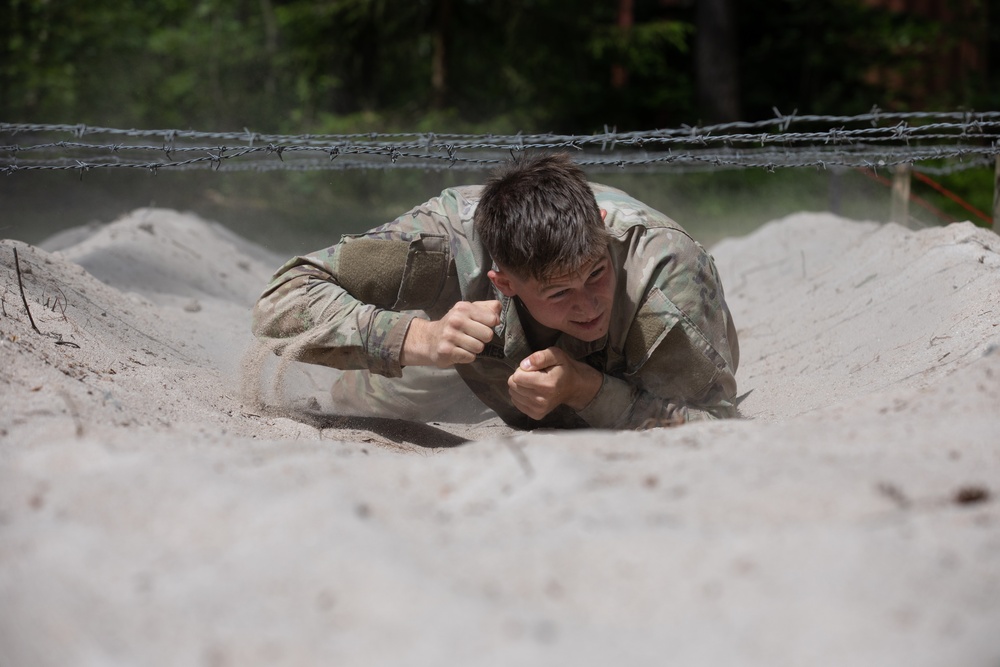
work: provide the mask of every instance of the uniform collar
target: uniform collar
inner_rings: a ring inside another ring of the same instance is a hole
[[[513,367],[533,352],[522,318],[522,311],[524,317],[530,317],[523,305],[519,307],[515,297],[507,297],[494,287],[497,298],[501,303],[501,322],[494,330],[496,335],[495,341],[502,341],[503,356]],[[595,341],[584,341],[567,334],[560,332],[554,342],[554,346],[564,350],[572,358],[578,360],[605,348],[608,340],[608,334]]]

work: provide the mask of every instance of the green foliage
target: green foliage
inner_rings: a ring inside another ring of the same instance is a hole
[[[1000,0],[977,0],[952,4],[952,23],[944,24],[919,11],[899,12],[857,0],[832,0],[823,3],[806,0],[741,0],[738,14],[744,111],[748,119],[767,117],[775,106],[786,112],[797,108],[800,113],[849,114],[862,112],[874,105],[891,110],[950,109],[956,107],[995,109],[997,104],[1000,46],[999,30],[990,30],[989,23],[1000,15]],[[962,71],[958,79],[949,78],[957,47],[963,40],[993,62],[980,61],[979,71]]]
[[[0,0],[0,114],[6,120],[133,126],[165,126],[293,132],[328,131],[336,127],[391,128],[450,130],[459,127],[587,132],[609,124],[623,130],[699,122],[694,87],[695,14],[691,4],[635,0],[631,28],[618,28],[618,0],[583,3],[554,0],[166,0],[148,4],[131,0]],[[949,30],[915,13],[894,13],[858,0],[741,0],[732,3],[738,29],[740,86],[747,120],[770,116],[772,107],[806,113],[857,113],[878,104],[884,108],[997,108],[999,31],[988,29],[989,18],[1000,15],[1000,0],[976,0],[967,4],[975,11]],[[924,88],[935,52],[968,37],[994,60],[943,91]],[[610,80],[613,66],[625,69],[628,84],[617,89]],[[444,68],[437,89],[432,82],[436,66]],[[889,75],[918,85],[892,86]]]
[[[547,131],[585,134],[609,126],[622,131],[700,123],[695,87],[696,1],[634,0],[634,22],[628,30],[618,27],[619,0],[157,0],[0,0],[0,121],[78,123],[102,126],[303,133],[336,133],[405,131],[499,133]],[[877,106],[897,110],[967,108],[1000,110],[1000,30],[989,28],[1000,16],[1000,0],[968,0],[957,4],[970,11],[948,27],[914,13],[895,13],[860,0],[732,0],[737,33],[739,83],[744,120],[770,117],[775,106],[783,112],[853,114]],[[88,177],[88,182],[110,188],[117,182],[147,198],[155,183],[175,185],[185,196],[160,204],[197,208],[220,219],[269,221],[278,215],[322,236],[331,232],[326,211],[339,211],[338,229],[359,229],[392,216],[445,185],[476,181],[481,175],[466,172],[422,174],[374,171],[253,175],[163,175],[138,189],[135,179]],[[631,174],[623,185],[689,224],[769,219],[791,208],[825,208],[831,176],[802,170],[779,175],[750,172],[668,177]],[[983,211],[991,209],[991,170],[974,170],[941,179],[942,184]],[[966,39],[986,60],[950,81],[940,54]],[[878,218],[887,195],[854,174],[841,180],[865,191],[865,208],[844,213]],[[938,194],[915,184],[913,190],[958,220],[970,215]],[[613,86],[612,72],[617,66],[627,74],[624,86]]]

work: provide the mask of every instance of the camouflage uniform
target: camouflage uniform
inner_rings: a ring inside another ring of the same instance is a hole
[[[491,341],[473,363],[455,365],[455,369],[474,394],[509,424],[520,428],[551,427],[636,428],[677,424],[696,419],[735,416],[736,372],[739,354],[736,334],[713,260],[677,223],[618,190],[593,184],[599,207],[607,211],[605,223],[611,232],[610,251],[618,282],[608,334],[596,342],[585,342],[562,333],[554,345],[604,373],[604,382],[590,405],[577,412],[563,404],[539,422],[518,411],[509,399],[507,381],[522,359],[535,350],[523,325],[528,314],[516,298],[502,296],[486,275],[494,265],[472,229],[480,186],[455,187],[391,222],[361,235],[346,235],[333,247],[291,260],[278,271],[254,308],[254,334],[299,360],[344,369],[363,369],[389,378],[401,377],[400,351],[410,322],[421,311],[433,320],[443,317],[457,301],[500,300],[501,320]],[[384,382],[366,384],[370,391]]]

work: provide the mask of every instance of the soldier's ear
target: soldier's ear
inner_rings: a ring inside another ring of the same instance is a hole
[[[602,208],[600,211],[602,221],[606,221],[607,214],[607,210],[606,210]]]
[[[515,296],[517,292],[508,275],[501,270],[490,270],[488,273],[488,277],[494,285],[504,296],[511,297]]]

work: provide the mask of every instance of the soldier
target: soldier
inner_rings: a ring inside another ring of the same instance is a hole
[[[518,428],[552,427],[617,429],[675,425],[694,420],[736,416],[737,336],[712,257],[675,222],[617,189],[587,182],[584,172],[564,154],[521,157],[501,166],[484,185],[453,188],[385,225],[360,235],[347,235],[331,248],[290,260],[276,274],[255,306],[253,332],[279,353],[306,362],[370,372],[351,385],[366,390],[374,402],[433,400],[433,387],[394,391],[393,384],[405,380],[408,367],[452,368],[473,393],[507,423]],[[442,394],[454,387],[442,381]]]

